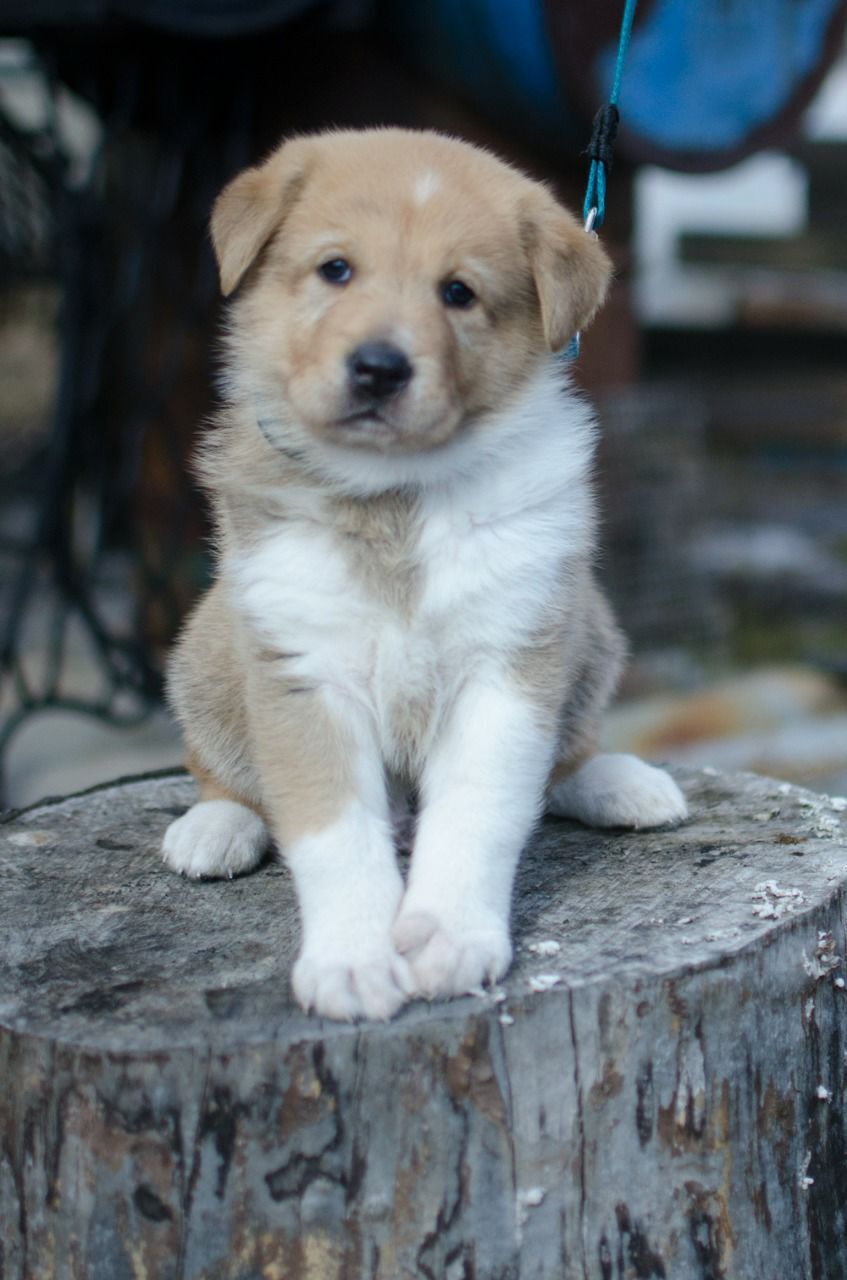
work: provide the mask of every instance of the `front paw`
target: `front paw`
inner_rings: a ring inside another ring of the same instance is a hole
[[[507,926],[493,914],[460,912],[449,912],[430,906],[417,906],[411,902],[402,907],[394,926],[392,936],[398,950],[408,961],[417,994],[429,998],[457,996],[478,989],[485,981],[494,982],[506,972],[511,961],[512,951]]]
[[[329,939],[326,943],[314,942],[305,947],[292,969],[292,986],[296,999],[305,1011],[344,1021],[366,1018],[386,1021],[394,1015],[413,992],[414,986],[407,963],[386,938],[385,943],[366,945],[354,943],[348,948],[342,948]]]

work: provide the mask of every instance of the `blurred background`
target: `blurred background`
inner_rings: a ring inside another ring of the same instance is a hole
[[[623,0],[0,0],[0,749],[5,804],[19,806],[120,775],[178,764],[180,743],[161,701],[162,660],[179,622],[211,572],[204,510],[187,468],[194,440],[212,401],[220,306],[206,223],[214,195],[236,171],[259,158],[287,131],[377,123],[440,128],[486,144],[554,184],[571,208],[581,209],[592,115],[609,93]],[[607,730],[607,745],[664,760],[762,771],[823,790],[847,792],[847,68],[844,0],[640,0],[621,96],[622,119],[602,236],[618,269],[611,301],[585,338],[572,373],[597,403],[604,432],[597,469],[606,525],[601,572],[631,642],[632,660]]]

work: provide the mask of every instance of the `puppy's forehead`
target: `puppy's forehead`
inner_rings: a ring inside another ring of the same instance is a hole
[[[469,143],[430,132],[395,129],[375,129],[322,135],[313,139],[313,154],[319,168],[330,169],[341,181],[346,177],[357,177],[384,186],[387,181],[400,182],[411,179],[419,198],[432,194],[442,185],[478,185],[492,182],[513,186],[528,183],[528,179],[495,156]]]
[[[495,158],[468,145],[433,135],[387,131],[361,135],[339,135],[319,139],[302,199],[291,220],[291,228],[310,240],[329,238],[382,241],[386,250],[393,241],[434,255],[459,251],[484,255],[498,251],[505,241],[512,243],[518,231],[520,197],[530,186],[530,181]],[[342,137],[349,139],[349,150],[337,146]]]

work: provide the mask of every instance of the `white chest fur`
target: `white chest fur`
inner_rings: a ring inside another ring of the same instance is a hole
[[[407,586],[399,595],[380,590],[380,561],[367,565],[367,549],[351,551],[349,531],[340,532],[319,501],[270,527],[259,546],[232,556],[224,567],[234,587],[234,600],[265,645],[302,656],[286,664],[287,674],[354,699],[372,712],[387,760],[404,752],[396,740],[414,707],[418,724],[432,729],[471,669],[484,663],[501,670],[515,651],[531,642],[561,585],[563,560],[586,553],[593,535],[592,503],[587,477],[591,448],[590,418],[580,402],[561,401],[558,389],[552,405],[548,388],[529,406],[535,412],[512,416],[498,437],[493,431],[481,442],[477,467],[423,490],[416,505],[401,561],[390,568]]]

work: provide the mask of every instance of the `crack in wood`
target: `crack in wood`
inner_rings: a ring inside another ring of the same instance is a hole
[[[588,1268],[585,1235],[586,1227],[585,1214],[587,1194],[586,1181],[586,1148],[584,1103],[581,1077],[578,1039],[576,1031],[573,990],[567,992],[570,1031],[573,1059],[573,1074],[577,1107],[578,1161],[579,1203],[577,1212],[580,1259],[584,1280],[590,1280]]]
[[[202,1127],[211,1080],[212,1053],[210,1049],[206,1055],[205,1064],[197,1114],[197,1121],[191,1146],[191,1166],[188,1172],[188,1177],[182,1197],[176,1265],[176,1280],[189,1280],[185,1269],[188,1240],[191,1227],[191,1213],[202,1164]],[[184,1177],[185,1163],[184,1158],[180,1163],[180,1169]]]

